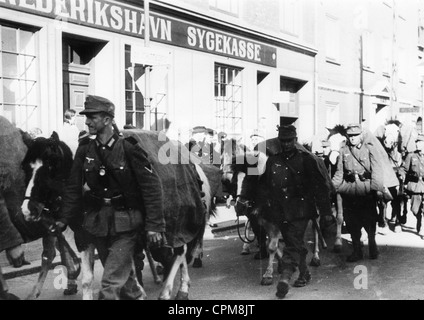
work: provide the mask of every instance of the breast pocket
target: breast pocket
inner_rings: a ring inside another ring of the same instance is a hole
[[[96,185],[98,184],[99,172],[99,165],[97,164],[93,161],[87,161],[87,159],[84,163],[83,168],[85,180],[90,188],[92,188]]]
[[[128,181],[131,175],[131,172],[128,166],[125,161],[119,161],[117,162],[112,164],[111,166],[111,170],[112,170],[114,175],[118,180],[119,181]]]

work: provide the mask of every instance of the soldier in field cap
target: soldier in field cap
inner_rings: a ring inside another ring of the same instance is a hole
[[[245,203],[243,200],[253,201],[257,211],[263,218],[277,227],[281,232],[285,244],[282,258],[279,262],[278,270],[279,274],[276,296],[283,299],[288,293],[292,276],[299,269],[298,279],[292,284],[297,287],[304,287],[312,278],[306,262],[308,251],[304,241],[305,232],[310,219],[316,219],[318,207],[319,214],[333,220],[330,200],[331,182],[321,159],[312,154],[297,142],[296,126],[290,124],[278,126],[278,138],[268,139],[258,144],[258,150],[266,150],[267,156],[264,173],[259,176],[247,175],[243,182],[240,197],[236,200]]]
[[[81,115],[85,115],[103,112],[108,114],[109,116],[114,117],[115,115],[115,107],[113,103],[109,100],[103,97],[92,95],[88,95],[86,98],[84,105],[84,110],[80,112]]]
[[[140,246],[151,245],[153,255],[154,249],[163,246],[165,227],[161,182],[146,153],[135,138],[131,136],[124,138],[114,131],[113,122],[115,107],[111,101],[103,97],[88,95],[84,105],[85,109],[80,114],[85,114],[89,134],[96,137],[95,139],[82,138],[77,149],[70,176],[64,194],[60,222],[63,226],[69,223],[76,235],[81,233],[81,228],[90,235],[95,245],[100,259],[104,268],[99,295],[100,300],[145,299],[145,293],[139,285],[142,281],[141,274],[143,255]],[[86,243],[76,242],[79,251],[83,250]],[[83,186],[84,182],[88,186],[88,190]]]
[[[383,200],[383,192],[385,188],[385,174],[383,157],[387,157],[386,153],[377,139],[368,130],[363,130],[360,124],[353,123],[347,125],[346,131],[348,138],[346,145],[341,148],[337,168],[332,180],[337,191],[341,196],[343,200],[343,214],[347,229],[351,236],[353,251],[346,259],[347,262],[357,262],[364,258],[361,241],[361,231],[363,227],[368,235],[368,250],[370,259],[378,259],[379,253],[375,237],[376,236],[377,210],[377,200]],[[366,136],[368,140],[372,138],[377,142],[367,142]]]

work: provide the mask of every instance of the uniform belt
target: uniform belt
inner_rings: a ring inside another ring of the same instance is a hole
[[[96,195],[90,193],[89,196],[91,199],[99,205],[106,206],[112,206],[116,207],[119,206],[124,206],[124,197],[122,194],[109,198],[100,197]]]

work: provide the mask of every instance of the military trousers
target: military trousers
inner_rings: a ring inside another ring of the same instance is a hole
[[[283,255],[281,263],[281,269],[278,271],[288,280],[289,280],[298,267],[301,274],[302,273],[306,272],[307,268],[306,262],[306,258],[308,251],[304,241],[305,233],[310,219],[299,219],[301,220],[286,221],[281,224],[280,229],[285,245],[283,249]]]
[[[372,195],[362,196],[346,196],[342,196],[343,204],[343,214],[347,229],[351,236],[353,245],[359,245],[361,236],[361,229],[364,228],[368,235],[368,239],[375,239],[377,220],[377,211],[376,200]]]
[[[100,259],[104,268],[99,296],[99,300],[134,300],[138,298],[142,295],[142,290],[135,276],[134,258],[134,253],[137,240],[137,231],[129,231],[131,232],[113,234],[105,237],[95,237],[94,240]]]

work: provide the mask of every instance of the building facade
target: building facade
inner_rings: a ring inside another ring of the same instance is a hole
[[[226,132],[231,136],[247,139],[252,132],[260,131],[266,137],[276,136],[281,115],[302,119],[295,122],[299,129],[313,132],[315,59],[314,36],[314,10],[308,10],[305,2],[291,1],[242,1],[234,0],[150,1],[146,11],[142,1],[76,0],[0,0],[1,67],[0,115],[5,116],[25,131],[38,126],[46,136],[54,130],[61,132],[64,111],[69,107],[81,112],[86,94],[106,96],[116,104],[116,121],[119,127],[130,125],[140,128],[158,130],[167,129],[171,136],[185,140],[191,127],[201,125]],[[76,122],[80,129],[84,129],[84,117],[79,117]]]
[[[377,0],[373,1],[320,1],[317,7],[318,35],[317,33],[318,61],[318,103],[320,111],[324,116],[318,120],[320,128],[333,127],[337,124],[346,124],[350,122],[362,123],[372,131],[390,119],[396,119],[408,124],[415,125],[422,119],[423,101],[422,73],[418,67],[420,63],[418,45],[419,15],[420,1]]]
[[[145,129],[166,130],[171,138],[187,141],[192,127],[201,125],[248,142],[251,132],[259,132],[266,138],[276,137],[278,124],[294,122],[302,141],[327,134],[326,127],[361,121],[372,129],[390,117],[414,123],[422,116],[422,77],[419,73],[418,45],[419,1],[376,0],[372,1],[260,0],[121,0],[0,0],[0,113],[25,131],[37,127],[47,136],[54,130],[61,133],[64,111],[69,108],[81,111],[86,94],[104,95],[115,103],[118,128],[129,125]],[[84,117],[78,116],[77,123],[79,130],[84,129]]]

